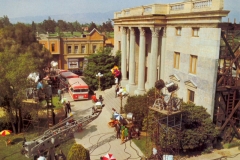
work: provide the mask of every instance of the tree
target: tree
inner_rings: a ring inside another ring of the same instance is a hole
[[[31,26],[26,26],[23,24],[19,23],[15,25],[3,28],[0,32],[0,71],[0,77],[1,75],[0,84],[1,89],[5,91],[0,93],[0,107],[2,107],[6,113],[6,116],[11,124],[14,132],[16,133],[21,131],[22,114],[21,116],[22,109],[28,110],[28,108],[24,108],[22,101],[25,97],[25,91],[29,84],[27,80],[28,75],[32,72],[40,72],[45,64],[50,63],[51,56],[50,52],[44,49],[36,40],[33,31],[31,30]]]
[[[97,25],[93,22],[91,22],[88,29],[88,32],[91,32],[94,28],[97,29]]]
[[[44,20],[42,24],[45,31],[47,32],[54,33],[56,25],[56,24],[55,20],[52,20],[50,16],[48,19],[49,20]]]
[[[88,150],[84,148],[81,144],[76,144],[75,142],[71,148],[68,153],[67,159],[70,160],[80,160],[78,159],[86,160],[90,160],[90,155]]]
[[[102,49],[98,50],[96,54],[93,54],[88,57],[88,63],[87,67],[84,71],[84,74],[86,82],[89,85],[90,89],[94,90],[98,89],[98,79],[96,76],[99,72],[104,75],[100,78],[101,88],[103,90],[109,88],[114,84],[114,78],[110,70],[112,69],[115,64],[115,60],[114,56],[111,55],[111,48],[100,48]]]

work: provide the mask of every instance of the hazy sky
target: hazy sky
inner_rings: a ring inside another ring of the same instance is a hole
[[[0,0],[0,17],[6,15],[10,18],[24,17],[29,16],[46,16],[67,14],[82,13],[97,12],[120,11],[123,9],[145,5],[156,3],[165,3],[180,2],[184,0]],[[224,0],[225,5],[225,9],[231,11],[229,17],[232,22],[235,17],[237,20],[237,22],[240,22],[240,0]]]

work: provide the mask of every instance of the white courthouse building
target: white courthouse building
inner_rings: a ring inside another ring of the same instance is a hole
[[[203,105],[211,115],[213,115],[216,86],[218,62],[220,49],[221,30],[218,26],[222,22],[222,18],[228,15],[229,11],[224,10],[224,0],[184,0],[186,1],[167,4],[154,4],[125,9],[114,13],[114,53],[119,50],[121,51],[121,64],[122,80],[121,85],[127,89],[131,95],[143,94],[150,89],[153,88],[156,81],[162,79],[166,82],[174,81],[180,88],[177,92],[177,96],[183,98],[183,102],[192,101],[197,105]]]

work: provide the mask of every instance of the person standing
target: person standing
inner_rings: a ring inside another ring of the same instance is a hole
[[[71,105],[69,101],[66,103],[67,107],[67,113],[71,113]]]
[[[67,118],[68,111],[67,104],[68,103],[64,102],[65,115],[65,118]]]
[[[93,103],[96,103],[97,102],[96,93],[94,93],[94,96],[93,94],[91,98]]]
[[[58,92],[59,100],[60,102],[62,97],[61,96],[61,92],[62,92],[60,88],[58,88]]]
[[[119,86],[120,85],[116,84],[115,93],[115,98],[119,95],[117,94],[119,91]]]
[[[116,136],[117,140],[119,138],[120,140],[121,125],[120,127],[119,121],[115,126]]]
[[[52,110],[52,115],[53,125],[55,125],[55,113],[53,108]]]

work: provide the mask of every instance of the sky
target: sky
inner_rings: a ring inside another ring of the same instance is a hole
[[[3,17],[5,14],[9,19],[14,18],[30,16],[44,16],[48,17],[52,15],[74,14],[79,13],[83,13],[98,12],[102,13],[110,11],[114,12],[123,10],[123,9],[135,7],[143,5],[147,5],[157,3],[167,3],[180,2],[185,0],[0,0],[0,17]],[[228,17],[232,23],[234,18],[236,18],[238,24],[240,21],[240,0],[224,0],[224,9],[231,11]]]

